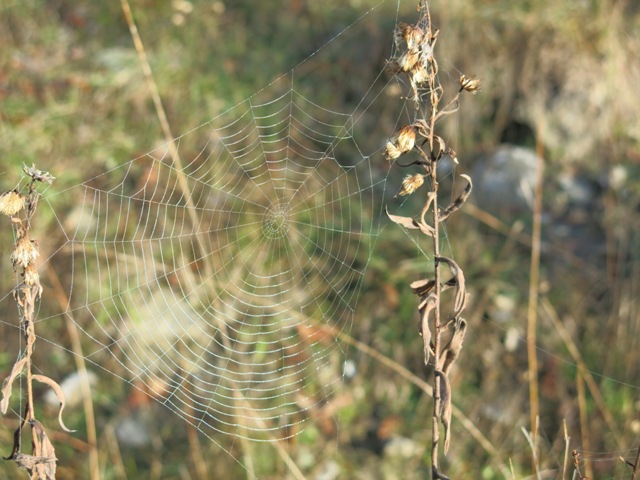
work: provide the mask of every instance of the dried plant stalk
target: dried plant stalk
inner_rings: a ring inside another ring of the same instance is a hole
[[[462,349],[467,323],[461,316],[466,306],[467,294],[463,270],[454,260],[440,254],[440,225],[464,205],[472,190],[471,177],[461,175],[468,184],[463,192],[447,207],[441,211],[438,202],[438,162],[446,158],[458,163],[455,153],[436,132],[437,122],[445,116],[457,112],[460,96],[463,92],[476,93],[480,86],[478,79],[461,75],[458,89],[446,105],[440,107],[445,91],[438,79],[438,65],[434,54],[439,31],[433,29],[427,0],[420,0],[418,21],[413,26],[402,22],[397,26],[395,36],[397,55],[389,61],[389,72],[408,78],[415,104],[415,117],[413,123],[403,126],[388,141],[384,152],[386,159],[406,168],[416,166],[423,171],[407,175],[397,196],[412,195],[425,184],[427,188],[425,203],[418,218],[404,217],[387,213],[390,220],[404,228],[419,230],[432,241],[433,272],[431,277],[415,281],[410,286],[419,299],[418,309],[420,317],[419,332],[422,337],[425,364],[433,363],[433,391],[432,444],[431,449],[432,479],[446,479],[439,466],[440,423],[444,429],[443,451],[446,456],[450,445],[451,401],[452,396],[449,374]],[[455,290],[452,305],[443,305],[442,291],[453,286]],[[454,277],[443,283],[441,267],[444,263]],[[412,162],[400,164],[397,160],[410,155],[418,156]],[[443,337],[447,333],[450,340],[443,346]]]
[[[15,231],[16,239],[11,259],[17,282],[14,292],[14,298],[18,306],[19,320],[26,344],[2,385],[2,397],[0,409],[4,415],[8,409],[14,381],[24,372],[26,378],[27,396],[24,405],[24,413],[20,424],[14,433],[14,441],[11,454],[6,460],[12,460],[20,467],[25,469],[33,480],[53,480],[56,475],[56,461],[55,450],[47,435],[43,425],[36,419],[33,395],[33,381],[41,382],[52,388],[60,400],[59,422],[62,429],[71,432],[63,423],[62,417],[65,401],[61,388],[55,381],[45,376],[33,373],[32,356],[36,339],[34,317],[36,302],[41,298],[42,290],[35,262],[39,254],[38,242],[30,238],[31,224],[40,196],[36,188],[39,183],[50,183],[55,179],[49,173],[38,170],[34,167],[23,166],[24,172],[29,179],[26,194],[22,194],[17,190],[0,195],[0,213],[9,216]],[[32,454],[25,454],[21,452],[22,431],[27,424],[31,428]]]

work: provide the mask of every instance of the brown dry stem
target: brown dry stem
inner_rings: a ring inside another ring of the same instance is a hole
[[[394,161],[398,166],[406,168],[418,166],[422,172],[406,176],[399,196],[411,195],[424,184],[428,185],[424,205],[417,218],[388,214],[390,220],[404,228],[420,230],[423,235],[430,238],[433,257],[433,270],[428,278],[417,280],[411,284],[412,291],[419,296],[418,309],[420,318],[419,333],[422,337],[425,365],[433,363],[433,399],[431,469],[433,479],[447,479],[439,464],[440,438],[440,423],[444,431],[443,453],[447,454],[450,444],[450,427],[452,412],[452,396],[449,374],[462,349],[467,323],[461,316],[466,306],[467,295],[464,272],[453,259],[440,255],[440,225],[463,206],[471,193],[472,183],[468,175],[462,175],[468,186],[447,208],[441,211],[438,200],[439,182],[437,164],[447,156],[457,165],[456,154],[436,132],[437,121],[458,111],[460,93],[465,92],[474,93],[479,90],[479,82],[474,78],[461,77],[457,91],[444,107],[439,107],[445,92],[438,79],[438,66],[434,51],[439,30],[433,30],[427,0],[421,0],[418,6],[419,18],[415,25],[400,23],[396,29],[396,56],[390,60],[390,72],[408,78],[415,103],[415,120],[409,125],[405,125],[389,139],[384,153],[387,160]],[[455,287],[455,294],[451,305],[443,305],[442,292],[449,287]],[[444,263],[454,277],[443,283],[441,267]],[[399,163],[398,158],[417,154],[418,158],[408,163]],[[445,335],[449,336],[448,342],[444,342]]]
[[[41,422],[36,419],[33,386],[34,381],[42,383],[53,389],[60,402],[59,423],[64,432],[72,432],[62,422],[62,414],[65,403],[64,395],[58,383],[46,376],[33,373],[33,352],[36,339],[35,326],[35,305],[43,293],[35,263],[39,253],[38,242],[29,237],[40,194],[36,191],[39,183],[49,184],[55,179],[49,173],[40,171],[33,167],[24,166],[23,170],[29,180],[26,195],[15,190],[1,196],[4,201],[0,205],[0,212],[10,217],[16,238],[11,260],[17,281],[14,291],[14,298],[17,304],[21,329],[25,339],[25,347],[18,357],[9,375],[2,384],[2,399],[0,403],[0,409],[3,415],[8,411],[14,381],[24,373],[26,380],[27,397],[24,403],[24,413],[19,426],[14,433],[14,442],[11,454],[4,459],[13,461],[28,472],[32,480],[48,480],[55,479],[56,471],[56,461],[55,450]],[[25,454],[21,452],[23,430],[26,425],[31,429],[32,454]]]

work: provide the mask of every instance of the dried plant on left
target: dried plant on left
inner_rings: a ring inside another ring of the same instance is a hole
[[[17,304],[20,326],[25,339],[25,348],[20,351],[11,371],[2,384],[2,398],[0,402],[0,409],[4,415],[8,410],[13,384],[23,373],[26,380],[27,394],[20,424],[14,434],[14,441],[11,453],[5,460],[13,460],[20,467],[25,469],[33,480],[49,480],[56,478],[56,458],[54,448],[46,433],[44,426],[36,418],[33,397],[33,381],[44,383],[54,391],[60,402],[58,421],[63,431],[72,432],[63,424],[62,417],[65,401],[62,389],[55,381],[43,375],[33,373],[32,355],[36,338],[34,320],[35,305],[42,295],[42,289],[35,263],[39,254],[38,241],[30,238],[32,222],[40,196],[37,190],[38,183],[51,184],[54,179],[48,172],[44,172],[32,167],[22,166],[27,179],[26,192],[22,193],[17,189],[0,195],[0,213],[9,217],[15,232],[15,244],[10,258],[16,279],[14,298]],[[30,454],[22,453],[21,448],[25,424],[31,428],[32,449]]]

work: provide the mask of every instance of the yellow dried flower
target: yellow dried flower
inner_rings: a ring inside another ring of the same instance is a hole
[[[464,90],[471,93],[475,93],[480,90],[480,80],[475,77],[470,78],[465,76],[466,75],[461,75],[459,79],[460,91]]]
[[[26,266],[24,274],[24,283],[30,286],[39,285],[39,275],[34,265],[30,263]]]
[[[19,238],[15,245],[14,250],[11,256],[11,260],[14,266],[14,267],[21,266],[25,268],[29,265],[33,263],[39,254],[38,250],[34,244],[25,236]]]
[[[409,175],[405,177],[402,184],[402,188],[398,195],[403,196],[409,195],[416,191],[424,182],[424,176],[420,174],[413,175]]]
[[[416,131],[415,126],[409,125],[401,128],[387,143],[385,149],[385,157],[389,160],[394,160],[401,156],[401,155],[410,151],[415,147]]]
[[[15,191],[11,191],[5,193],[0,196],[0,213],[10,216],[14,215],[24,208],[25,202],[25,198],[21,195]]]

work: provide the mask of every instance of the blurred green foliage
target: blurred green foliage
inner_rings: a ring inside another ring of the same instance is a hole
[[[463,100],[459,116],[446,125],[448,139],[455,140],[463,171],[471,169],[474,154],[505,141],[533,147],[537,140],[544,145],[546,162],[543,289],[593,372],[622,437],[615,439],[588,391],[587,425],[580,421],[575,363],[549,321],[541,313],[539,343],[542,412],[540,464],[556,479],[562,468],[564,447],[561,421],[566,419],[573,449],[588,445],[591,452],[608,452],[607,460],[592,463],[595,478],[629,476],[629,469],[616,459],[637,447],[640,373],[639,247],[640,133],[636,107],[640,104],[640,9],[634,1],[527,2],[457,0],[431,3],[434,20],[441,31],[437,52],[444,86],[456,85],[459,71],[480,76],[484,92]],[[12,189],[20,180],[22,163],[33,164],[56,175],[55,190],[62,190],[162,144],[162,135],[119,2],[4,0],[0,10],[0,191]],[[199,125],[255,93],[328,43],[322,60],[303,65],[329,81],[314,85],[312,71],[298,88],[323,106],[352,112],[389,57],[397,3],[385,1],[380,14],[358,19],[378,1],[180,1],[138,0],[131,4],[175,136]],[[530,474],[531,452],[520,430],[528,421],[524,335],[528,293],[530,212],[501,216],[503,230],[481,216],[460,214],[448,223],[445,245],[464,268],[472,295],[469,332],[454,382],[454,403],[484,433],[498,453],[491,458],[454,417],[452,450],[444,470],[453,478],[505,478],[512,463],[517,478]],[[319,477],[332,461],[340,467],[340,478],[423,478],[428,459],[430,399],[418,388],[352,346],[350,351],[359,373],[343,387],[346,400],[330,419],[311,426],[288,448],[310,479]],[[351,335],[420,376],[425,376],[414,299],[407,285],[429,269],[429,263],[404,233],[386,227],[376,246]],[[152,403],[156,441],[150,449],[118,448],[113,432],[115,420],[128,411],[131,391],[120,378],[103,374],[95,399],[103,478],[197,478],[184,421]],[[251,455],[259,479],[286,478],[286,470],[269,445],[242,446],[201,438],[206,466],[220,478],[244,478],[247,472],[233,459]],[[54,378],[61,378],[75,370],[69,351],[69,340],[60,322],[38,326],[37,362]],[[79,406],[68,410],[77,440],[55,435],[60,478],[86,478],[83,411]],[[371,151],[393,133],[400,110],[391,96],[383,111],[369,112],[363,122],[371,131]],[[560,177],[582,175],[598,185],[592,202],[582,211],[563,199]],[[0,331],[0,371],[6,372],[17,352],[16,310],[7,300]],[[45,240],[75,201],[61,195],[39,213],[35,234]],[[6,223],[0,235],[1,292],[10,292],[13,280],[8,258],[13,239]],[[16,416],[5,416],[0,431],[0,445],[9,453]],[[368,37],[341,44],[339,33],[359,20]],[[398,438],[409,439],[414,447],[395,457],[385,448]],[[399,18],[412,21],[415,1],[402,2]],[[0,464],[1,476],[17,478],[16,467],[6,461]],[[515,349],[505,347],[512,331],[518,336]],[[43,314],[54,297],[46,293],[41,307]],[[508,229],[520,224],[523,234]]]

